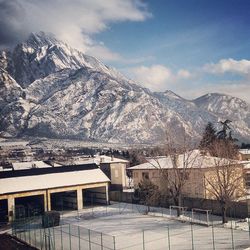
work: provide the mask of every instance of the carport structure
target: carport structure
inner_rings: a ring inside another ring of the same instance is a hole
[[[85,203],[89,202],[89,193],[95,193],[91,197],[93,203],[103,203],[107,204],[109,201],[108,189],[110,180],[107,177],[99,168],[96,164],[87,164],[85,165],[78,165],[54,167],[25,169],[21,170],[13,170],[0,172],[0,207],[2,205],[9,220],[12,220],[18,217],[22,217],[36,215],[45,211],[68,209],[82,209]]]

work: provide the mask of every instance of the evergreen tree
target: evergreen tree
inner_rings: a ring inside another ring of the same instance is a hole
[[[160,196],[159,187],[153,183],[148,179],[144,179],[138,184],[138,189],[137,187],[136,192],[139,197],[139,198],[142,203],[142,204],[146,205],[148,210],[147,212],[149,212],[150,208],[150,204],[152,206],[158,205],[160,198]]]
[[[218,131],[217,135],[218,139],[220,139],[224,140],[228,138],[228,139],[233,140],[232,135],[231,127],[228,124],[232,122],[233,121],[231,121],[227,119],[228,120],[223,121],[225,122],[220,121],[221,125],[222,125],[222,129],[219,131]]]
[[[216,135],[216,131],[212,123],[210,122],[209,121],[205,128],[205,130],[203,134],[203,136],[200,142],[199,148],[202,150],[206,150],[210,148],[210,145],[212,145],[214,141],[215,141],[217,137]]]

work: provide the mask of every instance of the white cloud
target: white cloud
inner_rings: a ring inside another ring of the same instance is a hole
[[[133,68],[130,70],[130,74],[131,74],[133,79],[141,84],[146,87],[154,91],[164,91],[170,88],[178,82],[182,80],[188,79],[192,77],[191,73],[189,71],[182,69],[175,73],[170,69],[169,68],[162,65],[153,65],[149,67],[143,66]]]
[[[101,44],[92,44],[92,45],[86,48],[86,53],[92,56],[94,56],[105,61],[121,61],[123,60],[121,56],[119,54],[112,51],[105,46]]]
[[[250,73],[250,61],[245,59],[239,60],[238,61],[231,58],[227,59],[222,59],[217,63],[213,63],[207,64],[203,67],[204,71],[209,73],[216,74],[233,73],[243,75],[249,75]]]
[[[0,17],[3,12],[5,20],[1,21],[0,34],[7,36],[1,41],[7,41],[10,43],[15,39],[23,40],[30,32],[43,31],[53,33],[56,37],[85,52],[88,50],[96,53],[100,59],[114,60],[119,59],[119,56],[111,51],[103,45],[99,45],[93,40],[92,35],[103,31],[108,28],[111,23],[129,21],[143,21],[152,15],[147,10],[147,6],[140,0],[110,0],[106,1],[102,0],[24,0],[20,1],[16,0],[0,0]],[[7,28],[8,32],[3,33],[1,30],[5,30]],[[18,15],[18,23],[16,21]]]
[[[213,69],[210,64],[196,68],[191,71],[184,69],[180,69],[175,72],[169,68],[162,65],[153,65],[149,67],[143,66],[130,69],[130,77],[142,85],[154,91],[163,91],[170,89],[183,97],[189,99],[193,99],[208,93],[223,93],[240,98],[250,103],[250,98],[249,91],[250,85],[248,79],[248,75],[247,60],[243,60],[237,61],[232,59],[228,60],[222,59],[217,64],[213,64]],[[214,79],[208,82],[205,79],[207,73],[222,74],[230,71],[243,75],[242,80],[228,80]],[[229,62],[230,66],[226,66],[225,62]],[[238,67],[235,66],[235,61]],[[238,65],[237,62],[241,62]]]
[[[182,69],[178,71],[177,74],[177,78],[180,79],[188,79],[193,77],[191,73],[187,70],[183,69]]]

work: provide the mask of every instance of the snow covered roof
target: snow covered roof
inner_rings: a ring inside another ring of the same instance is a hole
[[[130,161],[122,159],[109,156],[103,155],[99,155],[101,156],[95,156],[96,160],[97,160],[101,163],[127,163]]]
[[[250,149],[243,149],[239,150],[240,153],[243,154],[250,154]]]
[[[214,167],[219,165],[222,166],[233,162],[237,164],[242,164],[242,162],[238,161],[215,157],[202,155],[199,150],[194,150],[187,153],[179,155],[176,159],[177,163],[176,164],[178,168],[184,168],[188,167],[193,168],[209,168]],[[132,170],[154,169],[170,169],[174,167],[173,160],[170,156],[157,156],[159,157],[150,158],[146,158],[147,162],[128,168]]]
[[[74,161],[74,164],[89,164],[94,163],[98,165],[101,163],[129,163],[129,161],[122,159],[109,156],[103,155],[95,155],[94,157],[88,158],[80,158]]]
[[[52,173],[39,175],[25,176],[16,177],[8,178],[4,178],[0,179],[0,195],[4,194],[29,191],[36,190],[40,190],[54,188],[72,186],[97,183],[108,182],[110,181],[106,175],[98,168],[90,169],[77,171],[65,172]]]
[[[52,167],[51,165],[44,163],[46,162],[40,161],[32,161],[30,162],[22,162],[12,163],[13,169],[16,170],[30,169],[35,168],[45,168]]]

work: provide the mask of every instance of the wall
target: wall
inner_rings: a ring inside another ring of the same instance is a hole
[[[126,185],[126,163],[110,163],[111,175],[111,184],[114,185],[122,185],[122,187],[125,187]]]
[[[241,197],[245,195],[245,182],[243,172],[243,168],[242,166],[234,165],[227,165],[229,166],[220,167],[216,167],[212,169],[208,169],[205,174],[205,189],[206,189],[204,198],[209,199],[216,199],[216,196],[214,195],[215,191],[219,190],[219,182],[224,187],[222,191],[222,192],[226,191],[231,192],[231,190],[234,191],[233,195],[232,197],[236,198]]]
[[[205,193],[203,176],[204,174],[204,170],[202,169],[190,169],[185,171],[188,173],[188,177],[186,181],[183,189],[183,193],[185,196],[194,197],[204,198],[204,193]],[[167,183],[166,178],[170,178],[168,179],[174,178],[174,173],[172,169],[168,169],[164,176],[161,176],[160,170],[154,169],[148,169],[146,170],[132,170],[133,172],[133,176],[134,186],[137,187],[139,183],[143,180],[143,176],[142,178],[143,173],[147,173],[149,174],[149,178],[153,183],[157,185],[162,189],[167,189],[166,184]]]

